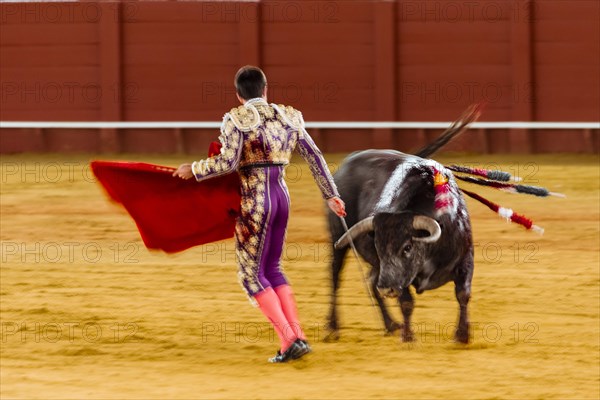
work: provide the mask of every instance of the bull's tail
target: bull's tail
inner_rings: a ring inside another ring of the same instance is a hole
[[[423,158],[428,158],[467,129],[469,125],[480,117],[483,106],[482,102],[470,106],[456,121],[433,142],[427,145],[416,153],[417,156]]]

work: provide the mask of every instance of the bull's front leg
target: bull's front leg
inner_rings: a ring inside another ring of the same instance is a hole
[[[414,335],[413,331],[411,327],[411,318],[414,308],[414,299],[410,291],[410,287],[406,287],[408,288],[403,289],[400,297],[399,302],[403,317],[404,321],[402,329],[402,342],[410,342],[414,341]]]
[[[380,261],[377,254],[372,236],[366,236],[368,237],[356,243],[359,254],[372,266],[369,275],[369,284],[371,292],[379,307],[383,319],[385,332],[386,335],[391,335],[401,328],[401,326],[398,322],[394,321],[388,312],[384,299],[381,295],[377,287],[380,270]]]
[[[337,310],[337,294],[340,284],[340,274],[343,268],[344,260],[347,251],[347,247],[339,250],[333,249],[332,255],[331,274],[331,293],[330,308],[327,326],[328,333],[324,339],[326,341],[337,341],[339,338],[339,328]]]
[[[455,335],[455,339],[457,342],[466,344],[469,343],[470,335],[470,331],[468,313],[468,305],[471,295],[471,285],[474,267],[473,254],[473,249],[471,249],[468,255],[462,263],[458,266],[455,278],[455,292],[456,298],[459,304],[459,317],[458,326]]]
[[[379,265],[372,267],[370,278],[371,291],[376,300],[381,312],[385,327],[385,335],[391,335],[402,326],[397,322],[392,319],[387,310],[384,299],[381,296],[377,287],[377,283],[379,278]]]

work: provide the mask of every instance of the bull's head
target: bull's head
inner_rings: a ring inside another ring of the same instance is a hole
[[[382,295],[395,297],[399,295],[403,289],[408,287],[421,269],[426,267],[431,251],[431,246],[441,237],[441,227],[435,219],[421,215],[417,215],[411,212],[404,212],[400,213],[379,213],[374,216],[363,219],[349,229],[335,244],[336,249],[342,248],[361,236],[372,232],[380,263],[380,272],[377,287]]]

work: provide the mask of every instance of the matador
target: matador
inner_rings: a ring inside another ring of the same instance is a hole
[[[290,106],[267,103],[267,82],[265,74],[258,67],[244,66],[235,75],[235,84],[237,96],[242,105],[232,109],[224,116],[219,139],[222,145],[220,153],[207,159],[180,166],[173,175],[186,179],[194,177],[199,181],[236,171],[239,175],[241,184],[241,211],[236,221],[235,236],[239,280],[243,288],[273,325],[280,341],[280,348],[270,362],[280,363],[300,358],[311,351],[300,324],[294,295],[280,264],[286,235],[290,204],[289,194],[284,177],[284,168],[289,162],[295,149],[307,163],[324,198],[333,212],[340,216],[345,216],[344,206],[322,154],[306,130],[302,113]]]

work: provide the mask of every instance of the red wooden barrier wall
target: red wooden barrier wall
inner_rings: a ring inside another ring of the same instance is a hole
[[[600,121],[600,2],[584,0],[472,0],[388,1],[128,2],[0,3],[0,120],[10,121],[216,121],[236,103],[232,81],[235,71],[243,64],[259,64],[268,75],[270,101],[292,104],[302,110],[308,121],[446,121],[455,118],[468,104],[484,99],[488,104],[483,121]],[[206,144],[218,133],[206,130],[120,130],[0,129],[0,152],[41,151],[99,151],[204,152]],[[569,131],[479,130],[464,137],[449,149],[485,152],[599,152],[599,130]],[[322,130],[311,132],[326,151],[347,151],[371,147],[385,147],[409,150],[418,147],[437,133],[429,130]]]

